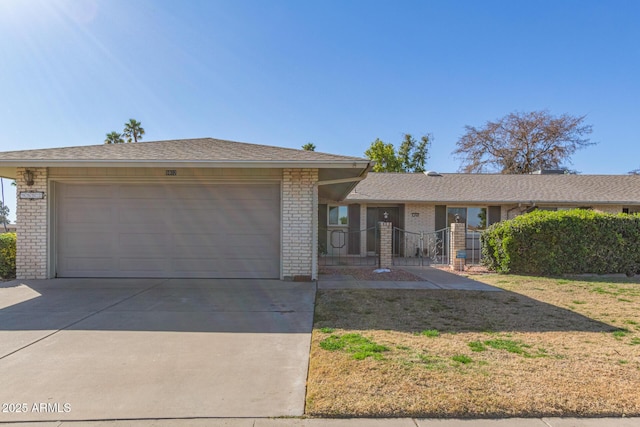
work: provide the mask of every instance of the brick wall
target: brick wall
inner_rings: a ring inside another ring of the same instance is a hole
[[[379,268],[391,268],[393,263],[392,254],[392,232],[393,228],[391,222],[378,222],[380,236],[378,244],[379,264]]]
[[[26,168],[17,168],[17,210],[16,214],[17,220],[17,239],[16,274],[18,279],[47,279],[47,268],[48,254],[47,203],[48,195],[47,180],[47,168],[29,168],[34,174],[34,185],[28,186],[24,183],[23,174]],[[45,195],[44,199],[23,199],[19,196],[21,192],[43,192]]]
[[[318,169],[283,169],[282,196],[282,275],[285,280],[310,279],[318,273],[313,271],[313,253],[312,249],[317,243],[317,239],[314,240],[313,227],[314,223],[313,219],[317,214],[313,199],[317,197],[317,187],[313,185],[318,181]]]
[[[461,258],[457,258],[457,252],[466,250],[466,224],[462,223],[452,223],[450,233],[450,265],[452,269],[459,270],[464,270],[465,259]]]
[[[406,231],[418,233],[419,232],[430,232],[435,231],[435,205],[409,203],[405,205],[405,215],[404,222]]]

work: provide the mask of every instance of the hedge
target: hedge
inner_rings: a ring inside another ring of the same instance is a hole
[[[587,273],[599,274],[624,273],[631,275],[640,272],[640,216],[624,214],[607,214],[586,210],[575,210],[565,211],[536,211],[494,224],[481,235],[483,264],[491,270],[504,273],[542,275],[580,274]]]
[[[4,279],[15,278],[16,272],[16,233],[4,233],[0,235],[0,277]]]

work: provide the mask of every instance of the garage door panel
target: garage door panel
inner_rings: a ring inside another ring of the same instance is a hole
[[[165,257],[168,239],[166,235],[161,234],[137,233],[133,234],[123,234],[119,236],[117,246],[120,252],[124,254],[139,254],[144,253],[147,257],[151,256],[156,257]]]
[[[135,184],[130,184],[126,185],[118,186],[117,192],[118,198],[126,200],[127,199],[142,200],[146,199],[167,200],[167,186],[157,185]]]
[[[65,240],[66,243],[64,249],[65,253],[72,257],[87,257],[100,256],[109,257],[113,251],[112,238],[112,234],[109,232],[82,231],[76,232],[68,233]]]
[[[65,216],[64,221],[75,224],[106,224],[110,223],[110,219],[113,214],[113,210],[110,206],[97,204],[98,205],[90,206],[81,205],[75,206],[71,205]]]
[[[96,184],[94,185],[79,185],[67,186],[64,191],[67,200],[79,199],[83,200],[91,200],[102,201],[106,199],[111,199],[116,195],[117,189],[115,186],[104,184]]]
[[[57,184],[57,273],[59,277],[184,277],[279,278],[280,260],[280,185],[273,183],[258,183],[195,185],[113,184],[109,185]]]
[[[165,209],[161,206],[155,207],[148,207],[143,207],[129,208],[121,207],[118,211],[118,215],[119,221],[124,225],[129,224],[159,224],[163,225],[167,224],[166,218],[162,215],[157,215],[158,211]]]
[[[119,258],[118,263],[118,268],[126,277],[128,272],[129,274],[134,276],[138,274],[149,275],[153,277],[157,277],[157,273],[163,273],[167,268],[167,260],[163,257],[144,257]]]
[[[110,257],[66,257],[63,261],[64,267],[67,271],[72,272],[78,277],[90,277],[97,274],[111,272],[115,267],[114,260]]]

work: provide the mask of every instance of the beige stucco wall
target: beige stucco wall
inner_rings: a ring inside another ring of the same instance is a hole
[[[18,279],[48,279],[48,200],[49,196],[48,189],[48,173],[47,168],[29,168],[34,174],[34,182],[33,186],[27,186],[23,178],[25,168],[17,167],[16,192],[18,196],[16,209],[17,225],[16,260],[16,275]],[[24,199],[19,197],[22,192],[44,192],[44,199]]]

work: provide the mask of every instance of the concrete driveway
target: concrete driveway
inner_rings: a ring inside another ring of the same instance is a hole
[[[15,421],[127,419],[142,418],[294,416],[303,414],[315,290],[313,284],[264,280],[92,279],[56,279],[43,281],[14,281],[0,284],[0,405],[0,422]]]

